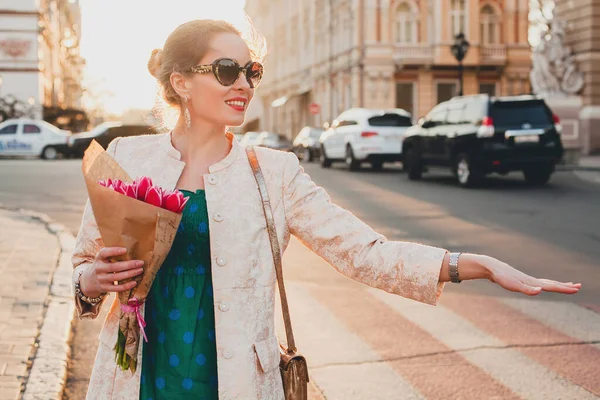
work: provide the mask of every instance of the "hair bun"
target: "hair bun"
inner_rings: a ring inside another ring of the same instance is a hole
[[[156,49],[152,51],[150,58],[148,62],[148,69],[151,75],[158,79],[162,62],[162,50],[160,49]]]

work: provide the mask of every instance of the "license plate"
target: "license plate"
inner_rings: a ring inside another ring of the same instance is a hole
[[[390,136],[386,136],[387,141],[397,142],[401,141],[402,137],[400,136],[388,135]]]
[[[517,143],[538,143],[539,141],[539,135],[524,135],[520,136],[515,136],[514,138],[514,142]]]

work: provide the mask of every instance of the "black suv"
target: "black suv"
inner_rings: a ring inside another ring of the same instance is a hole
[[[422,173],[430,166],[448,168],[452,170],[461,185],[466,187],[475,186],[486,174],[495,173],[506,174],[511,171],[523,171],[526,180],[531,183],[541,185],[548,182],[563,154],[563,149],[560,137],[561,128],[558,117],[554,115],[542,99],[531,96],[493,97],[486,95],[475,95],[454,98],[438,105],[415,126],[409,129],[403,142],[403,151],[405,158],[405,166],[409,179],[416,180],[421,179]]]
[[[79,157],[83,157],[85,151],[92,141],[96,140],[105,150],[111,141],[117,137],[124,137],[158,133],[157,129],[149,125],[136,125],[124,124],[120,122],[106,122],[97,126],[89,132],[74,134],[69,138],[68,143],[71,156]]]

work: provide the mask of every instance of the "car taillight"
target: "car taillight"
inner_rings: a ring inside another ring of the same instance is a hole
[[[552,115],[554,125],[556,130],[558,134],[561,134],[562,132],[562,126],[560,123],[560,118],[555,114]]]
[[[366,131],[367,132],[362,132],[361,135],[363,137],[371,137],[379,135],[376,133],[378,132],[374,132]]]
[[[495,132],[495,128],[494,126],[493,119],[487,116],[482,119],[481,125],[478,130],[477,132],[477,136],[480,137],[493,137]]]

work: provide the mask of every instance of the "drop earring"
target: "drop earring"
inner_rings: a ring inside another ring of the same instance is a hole
[[[188,130],[191,129],[191,117],[188,109],[187,106],[185,106],[184,115],[185,124]],[[187,103],[188,99],[187,97],[184,97],[184,102]]]

